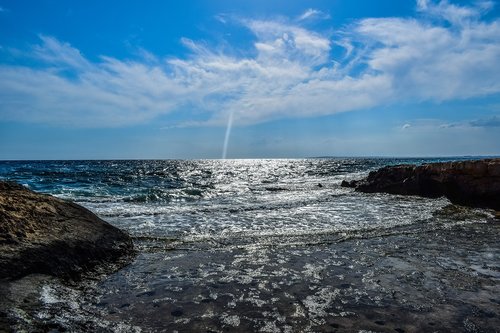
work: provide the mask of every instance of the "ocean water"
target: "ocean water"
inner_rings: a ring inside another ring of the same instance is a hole
[[[339,186],[342,180],[358,179],[385,165],[444,161],[448,159],[317,158],[312,159],[240,160],[54,161],[0,161],[0,179],[14,180],[35,190],[73,201],[91,210],[105,220],[131,234],[139,251],[137,258],[127,267],[89,286],[74,289],[57,284],[43,286],[41,297],[43,306],[30,315],[40,322],[71,331],[92,327],[107,331],[247,331],[278,332],[371,329],[410,331],[438,328],[462,330],[468,325],[488,330],[498,324],[499,261],[498,226],[490,224],[491,211],[453,206],[446,198],[433,199],[382,194],[363,194]],[[467,316],[472,308],[488,309],[483,315]],[[465,289],[453,283],[475,287],[468,291],[469,303],[463,301]],[[482,243],[474,242],[469,236],[474,233],[481,234]],[[436,314],[441,312],[447,322],[443,323]],[[421,318],[423,324],[415,326],[415,318]]]
[[[301,160],[217,160],[184,161],[178,160],[146,161],[48,161],[0,162],[0,178],[14,180],[36,191],[47,193],[76,202],[91,210],[107,221],[129,232],[137,238],[166,238],[185,243],[217,242],[247,243],[274,241],[277,237],[280,242],[294,242],[296,238],[305,237],[309,240],[343,232],[390,228],[427,218],[437,208],[446,204],[446,200],[410,199],[388,196],[365,196],[339,186],[343,179],[357,179],[384,165],[438,161],[443,159],[305,159]]]

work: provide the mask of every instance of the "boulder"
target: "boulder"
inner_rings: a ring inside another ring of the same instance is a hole
[[[83,273],[100,265],[108,264],[133,253],[133,244],[131,239],[126,233],[107,223],[88,210],[74,203],[47,195],[36,193],[16,183],[0,181],[0,280],[15,279],[34,273],[46,274],[59,277],[68,278],[78,277]]]
[[[378,192],[406,195],[417,195],[431,198],[445,196],[453,203],[467,206],[489,208],[500,211],[500,158],[492,159],[475,160],[424,164],[419,166],[411,165],[404,165],[388,166],[370,173],[366,179],[343,184],[345,186],[354,186],[356,191],[369,193]]]

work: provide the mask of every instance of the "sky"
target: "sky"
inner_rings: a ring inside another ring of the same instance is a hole
[[[431,156],[500,155],[500,5],[499,1],[405,0],[299,0],[295,1],[273,0],[112,1],[0,0],[0,160],[38,159],[298,158],[322,156]]]

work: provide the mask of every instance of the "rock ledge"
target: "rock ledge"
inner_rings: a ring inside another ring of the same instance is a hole
[[[366,179],[351,182],[345,181],[341,183],[343,187],[354,187],[356,191],[368,193],[380,192],[393,194],[410,195],[417,195],[431,198],[435,197],[446,196],[452,203],[474,207],[490,208],[499,211],[500,207],[500,158],[490,159],[424,164],[419,166],[409,165],[388,166],[370,173]]]
[[[66,278],[74,278],[99,265],[108,264],[133,253],[133,244],[131,238],[124,232],[103,221],[90,211],[76,204],[47,195],[36,193],[16,183],[0,181],[0,280],[7,280],[19,278],[30,274],[37,273]]]

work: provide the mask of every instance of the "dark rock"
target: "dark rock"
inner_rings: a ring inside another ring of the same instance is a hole
[[[369,193],[378,192],[406,195],[418,195],[431,198],[445,196],[454,204],[476,207],[491,208],[500,211],[500,158],[492,159],[424,164],[420,166],[406,165],[389,166],[370,173],[367,178],[356,183],[356,191]]]
[[[355,188],[359,182],[358,180],[350,180],[352,181],[343,180],[341,183],[341,187],[344,187]]]
[[[178,317],[183,315],[183,310],[181,309],[176,309],[172,311],[171,310],[171,315],[175,317]]]
[[[103,221],[90,211],[76,204],[47,195],[36,193],[18,184],[0,181],[0,280],[19,278],[28,274],[37,273],[67,278],[74,278],[91,269],[103,264],[108,264],[133,253],[133,245],[130,237],[124,232]]]
[[[278,187],[266,187],[265,190],[272,192],[286,191],[287,190],[286,188]]]

